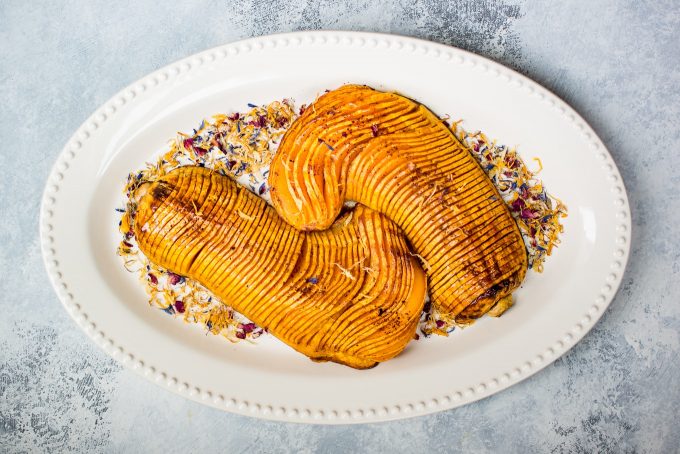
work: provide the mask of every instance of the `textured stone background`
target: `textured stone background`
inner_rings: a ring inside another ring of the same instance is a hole
[[[678,452],[680,441],[677,420],[680,413],[680,145],[680,5],[677,0],[480,1],[408,0],[397,2],[378,0],[243,1],[195,2],[192,6],[172,7],[153,1],[118,2],[63,0],[32,4],[20,0],[0,2],[0,156],[2,221],[0,225],[0,311],[0,451],[215,451],[320,452],[460,450],[477,452],[576,451]],[[326,427],[273,423],[227,414],[180,398],[120,368],[82,334],[57,301],[42,266],[37,233],[40,194],[49,170],[66,139],[94,109],[123,87],[156,68],[203,49],[247,37],[275,32],[321,28],[392,32],[431,39],[481,53],[521,71],[566,99],[589,121],[608,146],[621,169],[630,195],[634,221],[632,257],[621,289],[600,323],[578,346],[539,374],[493,397],[453,411],[398,422],[347,427]]]

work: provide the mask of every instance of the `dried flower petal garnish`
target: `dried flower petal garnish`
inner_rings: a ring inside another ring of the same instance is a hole
[[[136,203],[132,196],[141,183],[152,182],[177,167],[188,165],[203,166],[234,179],[269,202],[269,188],[267,184],[270,163],[286,130],[298,115],[292,101],[285,99],[263,106],[248,104],[250,112],[214,116],[212,122],[203,121],[193,134],[179,134],[169,145],[169,150],[154,163],[148,163],[145,169],[129,175],[125,188],[126,206],[115,210],[122,214],[119,227],[123,235],[118,250],[127,270],[138,274],[149,296],[149,303],[169,314],[189,322],[203,325],[207,332],[225,337],[231,341],[254,340],[266,332],[213,295],[196,281],[170,272],[150,262],[138,248],[133,232]],[[529,267],[541,273],[545,259],[559,243],[559,235],[563,229],[560,219],[566,216],[566,208],[561,201],[547,193],[542,183],[536,176],[542,169],[542,163],[536,157],[537,171],[531,172],[515,150],[490,141],[480,132],[469,134],[456,122],[449,127],[480,164],[496,187],[518,224],[526,246],[529,259]],[[428,300],[421,317],[419,332],[427,338],[432,334],[447,335],[457,327],[451,318],[438,312]],[[354,280],[351,269],[358,267],[372,272],[359,263],[348,269],[336,264],[341,275]],[[497,316],[512,305],[512,300],[505,299],[502,306],[492,309],[491,315]],[[318,276],[309,276],[306,281],[311,286],[319,283]],[[374,137],[382,133],[377,125],[371,125],[371,132]],[[428,198],[420,201],[426,203],[436,196],[436,185]],[[414,254],[426,269],[429,265],[419,255]],[[255,221],[254,217],[238,213],[244,220]],[[307,107],[303,104],[298,111],[301,115]]]
[[[136,202],[133,198],[134,191],[143,183],[152,182],[177,167],[188,165],[197,165],[212,169],[221,174],[230,176],[261,197],[267,198],[269,189],[266,183],[271,160],[287,126],[297,117],[292,102],[286,99],[263,106],[251,106],[250,112],[214,116],[212,122],[203,121],[198,129],[190,135],[180,133],[170,144],[170,149],[154,163],[149,163],[145,169],[129,175],[124,191],[127,199],[126,207],[115,209],[123,214],[119,225],[123,237],[117,252],[123,257],[126,269],[139,274],[149,296],[149,303],[169,314],[189,322],[203,325],[209,333],[222,335],[233,342],[244,339],[252,340],[262,335],[264,331],[219,300],[197,282],[166,270],[150,262],[138,248],[133,233]],[[252,221],[256,218],[244,215]]]
[[[537,175],[544,168],[539,158],[532,158],[539,167],[535,172],[530,171],[525,163],[515,150],[491,141],[481,132],[470,134],[463,129],[459,121],[449,126],[456,136],[469,150],[495,185],[520,229],[527,251],[529,268],[542,273],[544,261],[560,243],[559,234],[563,232],[562,218],[567,217],[567,208],[560,200],[548,193]],[[420,330],[426,337],[432,334],[446,335],[456,327],[455,321],[450,317],[438,312],[434,307],[427,304],[421,319]],[[512,305],[512,300],[503,299],[488,314],[492,316],[499,316]]]
[[[461,142],[468,146],[472,154],[478,161],[498,190],[520,228],[527,250],[529,268],[542,273],[545,259],[559,243],[559,234],[563,232],[562,218],[567,217],[567,207],[558,199],[548,193],[537,175],[543,169],[542,162],[537,158],[532,159],[538,163],[538,170],[534,172],[530,171],[516,150],[491,141],[481,132],[470,134],[464,131],[458,122],[451,127]]]

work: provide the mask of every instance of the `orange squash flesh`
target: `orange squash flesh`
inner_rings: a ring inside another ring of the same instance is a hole
[[[342,216],[326,230],[317,232],[301,232],[287,224],[261,199],[227,178],[201,167],[181,167],[153,182],[142,186],[137,190],[138,207],[135,217],[134,232],[140,248],[151,261],[173,272],[197,280],[223,301],[295,349],[315,360],[330,360],[358,368],[367,368],[398,355],[413,338],[426,296],[426,276],[419,263],[411,256],[404,237],[397,226],[383,215],[360,205]]]
[[[347,85],[322,95],[294,122],[286,133],[272,162],[269,180],[274,208],[288,223],[304,231],[325,229],[333,223],[346,200],[353,200],[384,214],[402,228],[416,253],[425,259],[432,301],[437,309],[460,323],[469,323],[483,314],[522,283],[527,267],[527,255],[520,232],[495,187],[466,149],[440,120],[425,107],[397,94],[377,91],[365,86]]]

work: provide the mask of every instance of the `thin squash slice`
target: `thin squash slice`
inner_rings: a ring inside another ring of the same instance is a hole
[[[427,271],[432,302],[442,314],[459,323],[471,323],[509,295],[523,280],[527,267],[526,250],[519,230],[496,189],[475,160],[445,124],[424,106],[397,94],[377,91],[365,86],[346,85],[321,96],[294,122],[286,133],[273,160],[269,177],[273,206],[287,222],[301,230],[322,230],[332,225],[346,200],[352,200],[384,214],[402,229]]]
[[[134,223],[134,232],[140,248],[153,262],[175,273],[197,280],[223,301],[298,351],[317,361],[329,360],[357,368],[367,368],[398,355],[413,338],[426,296],[426,276],[419,263],[410,253],[405,239],[397,225],[381,214],[360,205],[341,216],[324,231],[303,233],[289,225],[264,201],[228,178],[201,167],[179,167],[154,182],[140,186],[135,195],[138,205]]]

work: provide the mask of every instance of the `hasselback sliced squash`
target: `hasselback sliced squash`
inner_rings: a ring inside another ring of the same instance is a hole
[[[180,167],[154,182],[141,185],[134,196],[138,201],[133,230],[140,248],[151,261],[173,272],[197,280],[223,301],[295,349],[315,360],[330,360],[357,368],[367,368],[398,355],[413,338],[426,296],[426,276],[419,263],[411,255],[403,235],[397,225],[381,214],[360,205],[340,217],[325,230],[317,232],[301,232],[285,222],[262,200],[228,178],[201,167]]]
[[[323,230],[333,223],[346,200],[353,200],[382,213],[399,225],[426,267],[432,301],[438,310],[460,323],[468,323],[483,315],[521,283],[527,270],[526,250],[519,229],[491,181],[447,126],[424,106],[397,94],[377,91],[365,86],[347,85],[321,96],[294,122],[286,133],[273,160],[269,178],[273,205],[286,222],[302,230]]]

